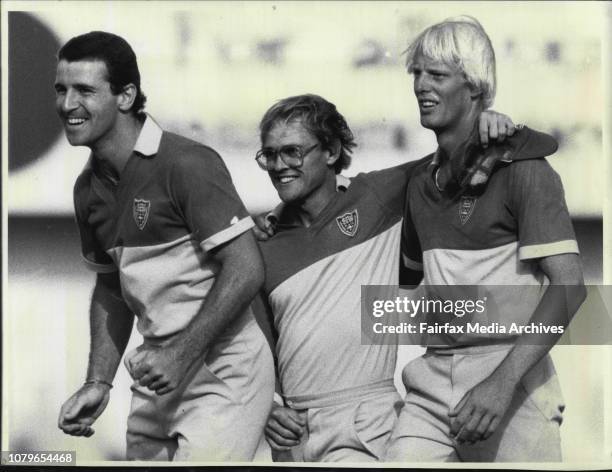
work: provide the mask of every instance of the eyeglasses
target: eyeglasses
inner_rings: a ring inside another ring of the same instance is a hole
[[[304,158],[317,147],[320,145],[318,143],[304,150],[298,145],[286,145],[276,149],[266,147],[259,150],[256,154],[255,158],[260,168],[265,171],[272,170],[277,157],[279,157],[289,168],[298,168],[302,166]]]

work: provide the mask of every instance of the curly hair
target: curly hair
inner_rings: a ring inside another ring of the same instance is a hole
[[[260,137],[262,144],[271,130],[278,122],[286,123],[297,119],[311,134],[317,138],[324,149],[332,150],[335,145],[340,144],[340,157],[334,164],[334,169],[336,174],[349,167],[353,148],[357,146],[353,134],[344,118],[337,110],[334,104],[315,94],[304,94],[283,99],[274,104],[264,115],[260,123]]]

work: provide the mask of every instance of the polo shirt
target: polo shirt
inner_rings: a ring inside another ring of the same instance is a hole
[[[366,385],[394,377],[397,345],[361,345],[361,285],[398,285],[401,226],[406,184],[416,163],[412,162],[392,168],[358,175],[350,180],[338,175],[337,194],[307,228],[299,223],[290,205],[284,206],[278,220],[276,235],[261,245],[266,268],[264,291],[271,309],[278,338],[276,345],[280,381],[284,396],[320,394]]]
[[[490,294],[485,313],[474,315],[470,322],[488,324],[495,321],[524,324],[529,320],[545,290],[548,280],[537,264],[537,259],[567,253],[578,253],[578,248],[564,196],[563,186],[559,177],[543,157],[556,151],[556,147],[546,147],[547,136],[524,127],[514,139],[521,142],[505,162],[500,162],[484,188],[469,190],[453,199],[436,187],[435,177],[439,164],[439,152],[427,157],[414,172],[407,190],[402,249],[405,264],[411,268],[424,270],[423,284],[429,286],[463,285],[468,286],[488,286]],[[516,337],[510,333],[482,334],[450,336],[443,337],[449,346],[488,342],[492,338],[500,339]],[[501,287],[506,285],[521,286],[525,289]],[[427,292],[434,293],[436,289],[430,288]]]
[[[208,256],[210,251],[249,230],[254,224],[237,194],[228,171],[221,158],[213,149],[175,134],[163,131],[151,117],[147,116],[132,153],[117,183],[112,180],[93,156],[77,179],[74,188],[75,213],[80,235],[83,259],[88,267],[97,272],[119,271],[123,298],[129,307],[138,317],[137,329],[145,338],[166,336],[181,331],[198,312],[213,283],[218,267]]]

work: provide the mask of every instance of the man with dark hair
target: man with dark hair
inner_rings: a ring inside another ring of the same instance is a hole
[[[267,172],[283,203],[269,216],[275,220],[276,234],[261,245],[266,267],[266,278],[263,289],[263,303],[271,313],[278,338],[276,343],[277,363],[282,398],[277,398],[266,429],[266,437],[278,460],[297,461],[375,461],[382,458],[401,400],[393,382],[397,345],[361,345],[360,298],[361,285],[398,285],[400,236],[406,184],[417,162],[411,162],[392,168],[358,175],[350,180],[339,173],[348,166],[355,142],[349,126],[333,104],[316,95],[300,95],[282,100],[270,108],[261,120],[261,149],[256,156],[257,164]],[[484,114],[484,122],[498,122],[497,114]]]
[[[106,65],[107,77],[112,93],[116,95],[120,93],[127,84],[132,84],[136,89],[136,96],[130,110],[136,115],[143,114],[146,98],[141,89],[141,80],[135,53],[127,42],[121,36],[99,31],[95,31],[72,38],[58,51],[58,61],[64,60],[68,62],[75,62],[83,59],[98,60]]]
[[[390,442],[387,460],[439,462],[458,461],[557,461],[561,459],[559,428],[564,404],[549,353],[585,297],[578,249],[565,201],[561,181],[544,158],[557,150],[556,142],[549,136],[524,127],[502,145],[483,151],[476,140],[476,123],[481,112],[492,104],[495,94],[495,58],[491,42],[481,25],[471,17],[458,17],[430,26],[414,40],[407,52],[406,68],[414,77],[414,92],[418,100],[421,124],[435,132],[439,149],[419,163],[408,185],[402,243],[406,264],[422,276],[427,296],[444,299],[446,285],[477,286],[486,301],[486,310],[459,324],[466,330],[439,336],[426,336],[427,353],[406,365],[402,377],[408,393]],[[496,167],[488,166],[489,183],[475,188],[464,185],[476,160],[495,154],[503,157]],[[454,313],[447,315],[445,326],[458,324],[454,317]],[[440,322],[440,318],[425,314],[427,323]],[[467,289],[459,299],[474,301]],[[497,320],[505,329],[491,332]],[[513,325],[528,328],[524,333],[512,329]],[[484,330],[470,331],[469,326],[483,326]]]
[[[91,342],[86,381],[61,407],[58,425],[67,434],[89,437],[93,434],[92,424],[106,407],[112,382],[131,333],[134,314],[138,317],[137,327],[145,342],[126,357],[126,366],[135,381],[127,433],[127,458],[141,460],[250,460],[254,456],[270,407],[274,382],[272,359],[267,343],[248,306],[263,281],[263,262],[250,229],[253,223],[237,195],[223,161],[213,149],[161,129],[152,118],[141,112],[144,102],[136,58],[128,42],[110,33],[94,32],[71,39],[60,52],[55,85],[57,110],[70,144],[90,147],[90,160],[76,182],[73,194],[85,265],[98,273],[90,308]]]

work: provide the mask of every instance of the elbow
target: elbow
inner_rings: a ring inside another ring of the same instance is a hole
[[[585,286],[584,282],[582,278],[563,284],[565,292],[569,314],[570,320],[574,316],[587,297],[587,290]]]

